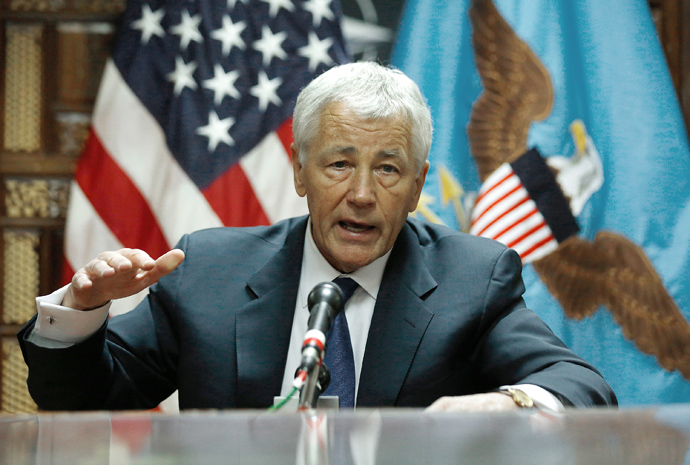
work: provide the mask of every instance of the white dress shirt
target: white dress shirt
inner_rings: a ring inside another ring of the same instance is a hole
[[[26,337],[30,342],[46,348],[65,348],[85,340],[101,328],[107,318],[111,303],[107,302],[104,306],[88,311],[80,311],[61,305],[69,285],[66,285],[49,295],[36,297],[37,313],[37,318],[34,330]]]

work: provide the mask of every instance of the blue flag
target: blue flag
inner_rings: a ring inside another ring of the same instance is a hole
[[[436,130],[430,156],[431,166],[417,216],[499,240],[516,249],[523,259],[527,302],[570,347],[601,370],[624,405],[690,402],[690,155],[679,106],[646,0],[626,0],[563,2],[551,0],[435,0],[407,0],[392,62],[419,84],[431,108]]]

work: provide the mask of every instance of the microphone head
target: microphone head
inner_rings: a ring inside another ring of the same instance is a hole
[[[344,298],[343,293],[339,286],[332,282],[323,282],[318,284],[313,288],[308,297],[308,307],[310,311],[316,305],[320,303],[325,303],[335,310],[336,314],[342,310]]]

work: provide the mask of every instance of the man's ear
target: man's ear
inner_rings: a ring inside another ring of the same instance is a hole
[[[422,169],[415,179],[415,193],[413,199],[408,207],[408,211],[413,212],[417,207],[421,193],[423,189],[426,177],[430,166],[430,163],[427,159]]]
[[[306,195],[306,191],[303,180],[303,167],[299,160],[299,149],[295,143],[292,143],[290,147],[292,161],[294,182],[295,189],[297,193],[300,197],[304,197]]]

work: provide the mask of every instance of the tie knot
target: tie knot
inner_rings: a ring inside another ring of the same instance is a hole
[[[342,291],[344,296],[343,305],[344,306],[352,296],[358,287],[359,286],[356,281],[351,278],[347,277],[339,277],[335,279],[334,278],[333,283],[339,286]]]

